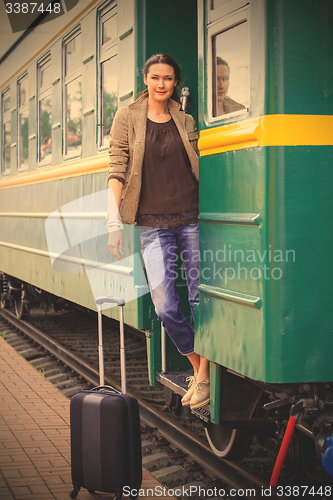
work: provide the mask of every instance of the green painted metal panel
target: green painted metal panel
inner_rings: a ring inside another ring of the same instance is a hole
[[[333,43],[332,30],[333,4],[331,0],[320,0],[315,3],[311,0],[273,0],[266,1],[267,17],[267,88],[266,114],[278,113],[299,114],[333,114],[333,67],[332,63]]]
[[[143,64],[152,54],[163,53],[167,53],[176,59],[181,68],[182,75],[184,86],[189,87],[190,91],[189,106],[187,110],[197,120],[198,85],[197,54],[197,8],[196,1],[190,0],[183,0],[181,6],[181,12],[179,9],[179,3],[175,0],[169,1],[167,8],[163,9],[163,23],[161,20],[161,7],[153,0],[145,0],[141,8],[142,36],[145,29],[146,35],[141,37]]]
[[[331,248],[333,243],[332,199],[330,194],[332,147],[317,147],[279,147],[242,151],[202,158],[201,165],[214,176],[220,171],[220,182],[211,184],[204,178],[201,182],[201,213],[204,217],[200,224],[201,266],[201,291],[200,306],[196,311],[196,351],[214,361],[252,378],[272,382],[328,381],[332,379],[333,374],[330,356],[333,346],[331,328],[333,317],[330,301],[332,278]],[[246,222],[246,214],[261,214],[257,224]],[[214,211],[214,204],[216,208],[214,221],[205,220],[206,214]],[[257,307],[248,301],[250,297],[260,299]],[[232,222],[225,216],[231,212],[234,216]],[[220,194],[218,186],[224,186]]]
[[[220,416],[221,394],[221,365],[216,364],[211,362],[210,365],[210,389],[211,393],[210,408],[210,418],[212,422],[218,425],[220,422]]]
[[[213,361],[252,378],[268,382],[285,383],[330,381],[333,377],[331,354],[333,347],[332,325],[333,315],[330,305],[332,274],[331,250],[333,241],[332,200],[330,191],[332,183],[332,146],[313,146],[285,146],[256,148],[211,155],[200,159],[200,236],[201,266],[200,304],[196,309],[195,350]],[[333,40],[330,22],[333,4],[324,0],[313,7],[313,2],[259,1],[250,3],[251,85],[250,117],[265,114],[333,114],[333,70],[330,64]],[[204,84],[199,115],[202,128],[230,123],[231,119],[222,119],[211,125],[204,121],[207,92],[206,66],[207,40],[201,26],[199,66]],[[199,2],[201,17],[199,24],[204,22],[205,9],[204,2]],[[261,37],[264,42],[264,50],[255,50]],[[207,261],[210,249],[215,261]],[[260,24],[254,31],[254,23]]]
[[[284,275],[267,289],[267,299],[270,309],[267,315],[267,323],[270,327],[270,352],[281,361],[267,363],[267,376],[271,379],[277,378],[286,381],[305,380],[322,382],[332,380],[333,372],[331,357],[333,346],[332,326],[333,322],[333,313],[330,304],[331,286],[333,275],[331,252],[333,241],[333,222],[331,216],[333,205],[330,189],[333,179],[331,166],[333,147],[288,147],[284,148],[271,148],[270,153],[271,172],[269,186],[268,212],[269,228],[269,241],[278,248],[293,250],[278,265]]]
[[[225,366],[254,379],[262,380],[265,378],[264,365],[265,343],[263,310],[248,306],[248,305],[227,300],[222,300],[208,294],[201,293],[199,306],[196,310],[196,322],[195,351],[214,362]]]

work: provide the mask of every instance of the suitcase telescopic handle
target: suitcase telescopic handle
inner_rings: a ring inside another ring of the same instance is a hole
[[[98,310],[98,323],[99,345],[99,364],[100,386],[104,386],[105,382],[104,371],[103,344],[102,325],[102,303],[113,303],[117,304],[120,308],[120,316],[119,320],[120,324],[120,354],[121,376],[121,392],[126,395],[126,377],[125,354],[124,329],[124,322],[123,307],[125,304],[125,300],[123,299],[111,296],[105,296],[96,298],[96,302]]]
[[[123,299],[111,296],[102,296],[104,297],[100,297],[96,298],[96,304],[111,303],[115,303],[119,306],[125,305],[125,300]]]

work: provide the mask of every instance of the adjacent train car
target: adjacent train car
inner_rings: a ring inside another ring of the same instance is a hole
[[[1,306],[14,302],[19,316],[27,312],[30,303],[47,292],[47,299],[56,306],[60,298],[93,309],[96,295],[112,294],[126,298],[125,322],[146,331],[150,380],[153,385],[158,381],[181,395],[184,377],[173,370],[190,368],[168,340],[164,341],[150,298],[139,249],[139,230],[134,226],[124,226],[125,248],[123,262],[114,262],[107,248],[106,207],[108,134],[116,108],[130,104],[142,88],[141,66],[152,53],[168,52],[177,59],[190,94],[187,111],[194,115],[200,132],[200,298],[195,317],[195,351],[211,360],[211,406],[197,412],[204,421],[209,442],[218,456],[239,458],[255,434],[263,442],[282,439],[290,410],[298,414],[296,441],[300,456],[306,452],[308,469],[313,473],[320,458],[328,474],[332,473],[333,425],[332,313],[329,303],[332,274],[332,203],[330,194],[333,135],[332,1],[301,0],[183,0],[181,7],[173,0],[161,7],[151,0],[123,0],[104,2],[81,0],[67,12],[51,20],[49,13],[20,35],[1,57],[1,121],[0,236]],[[178,286],[185,314],[190,315],[183,276],[180,267]],[[111,308],[104,313],[116,317],[117,312]]]
[[[148,55],[159,50],[168,51],[180,60],[187,85],[192,89],[192,111],[197,114],[197,65],[196,4],[190,0],[183,3],[189,24],[175,18],[171,4],[163,18],[163,23],[158,22],[160,13],[148,3],[134,0],[92,1],[72,2],[72,8],[61,15],[59,4],[52,5],[35,20],[34,28],[21,32],[1,56],[2,139],[1,144],[0,215],[0,270],[2,274],[2,306],[14,302],[18,316],[24,315],[33,301],[41,299],[41,291],[49,293],[43,299],[59,305],[58,297],[91,309],[95,308],[94,297],[107,294],[122,296],[127,302],[125,321],[139,329],[149,329],[151,300],[141,261],[138,230],[133,226],[123,227],[125,239],[123,262],[114,262],[107,246],[106,210],[107,206],[108,135],[117,108],[130,105],[144,86],[140,70]],[[179,286],[182,294],[186,296],[184,282],[180,279]],[[107,313],[118,317],[114,307]]]
[[[333,108],[333,70],[330,60],[333,38],[330,26],[333,13],[333,3],[325,1],[317,2],[315,12],[311,1],[236,1],[199,2],[199,96],[200,158],[200,239],[201,249],[200,303],[196,309],[195,333],[195,351],[212,361],[212,396],[207,434],[215,451],[226,457],[236,445],[238,435],[244,437],[244,430],[262,433],[264,426],[258,422],[258,417],[265,417],[265,424],[279,417],[273,432],[281,433],[282,419],[288,419],[290,407],[298,414],[298,429],[303,432],[300,439],[304,448],[304,436],[313,436],[319,458],[326,450],[325,468],[332,475],[332,464],[328,465],[333,431],[332,409],[333,367],[331,360],[333,346],[330,284],[332,280],[332,198],[330,194],[332,182]],[[229,78],[223,106],[228,96],[244,107],[221,107],[221,73]]]

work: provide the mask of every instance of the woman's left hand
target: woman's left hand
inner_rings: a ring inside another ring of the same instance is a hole
[[[122,259],[118,253],[118,248],[121,255],[123,254],[123,240],[121,231],[117,228],[112,228],[112,230],[109,230],[108,246],[111,253],[113,255],[119,260],[121,261]]]

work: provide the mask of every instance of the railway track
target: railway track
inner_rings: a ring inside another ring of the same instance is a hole
[[[212,498],[212,493],[226,491],[226,498],[229,491],[240,491],[243,498],[245,491],[250,492],[248,496],[255,498],[254,491],[258,492],[258,498],[262,498],[262,488],[268,488],[267,480],[272,466],[272,457],[261,453],[254,446],[244,462],[245,466],[218,458],[213,454],[203,436],[202,423],[196,419],[185,423],[178,418],[165,412],[163,387],[149,387],[148,379],[144,333],[125,327],[126,365],[128,392],[136,396],[139,402],[142,422],[142,437],[143,465],[169,488],[180,488],[185,497],[201,488],[200,498],[205,498],[203,492],[209,491],[208,497]],[[31,311],[29,322],[19,320],[16,316],[6,309],[0,309],[0,334],[38,370],[65,394],[70,397],[83,389],[99,385],[96,324],[98,319],[94,313],[84,313],[75,311],[52,313],[47,314],[38,310]],[[105,383],[120,390],[119,338],[118,322],[106,319],[103,325],[105,368]],[[259,477],[254,471],[261,471],[264,477]],[[274,491],[269,495],[274,498]]]

